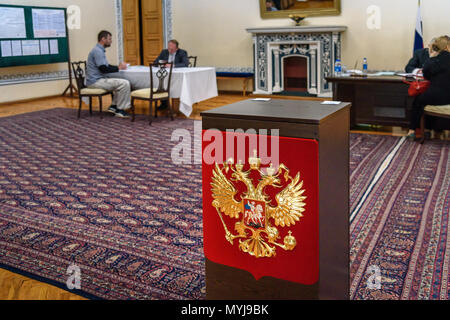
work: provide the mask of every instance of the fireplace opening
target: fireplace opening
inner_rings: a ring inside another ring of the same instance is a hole
[[[308,86],[307,84],[308,78],[307,57],[293,56],[291,57],[287,57],[283,59],[284,81],[284,91],[291,92],[308,92]]]

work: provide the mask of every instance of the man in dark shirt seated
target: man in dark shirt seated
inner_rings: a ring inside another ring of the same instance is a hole
[[[405,71],[408,73],[421,74],[424,65],[430,58],[429,51],[430,53],[430,48],[431,44],[436,40],[434,39],[433,38],[427,48],[420,49],[415,51],[413,56],[405,68]]]
[[[179,42],[173,39],[168,42],[168,48],[161,51],[160,55],[155,59],[154,63],[164,63],[169,62],[169,63],[173,62],[173,67],[178,68],[189,67],[189,63],[188,54],[186,51],[179,48]],[[158,109],[161,110],[167,109],[168,105],[166,100],[162,100],[160,105]]]
[[[88,57],[86,69],[86,84],[88,88],[102,89],[110,92],[114,92],[112,104],[107,111],[114,114],[118,117],[124,118],[129,117],[125,110],[129,109],[131,105],[130,92],[130,84],[128,80],[120,79],[108,78],[107,74],[116,72],[127,69],[127,64],[123,62],[119,64],[119,66],[110,65],[107,60],[105,53],[105,49],[111,46],[112,40],[112,36],[110,32],[106,31],[101,31],[98,35],[98,43],[91,51]]]
[[[163,61],[166,62],[173,62],[175,68],[189,67],[189,61],[187,52],[185,50],[179,49],[179,44],[177,40],[170,40],[168,43],[168,48],[161,51],[160,55],[155,59],[154,63],[159,63]]]

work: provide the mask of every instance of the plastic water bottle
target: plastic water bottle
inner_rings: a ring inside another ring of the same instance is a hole
[[[363,73],[367,74],[366,73],[368,72],[368,63],[367,58],[364,58],[363,61]]]
[[[335,65],[335,74],[336,76],[340,76],[342,72],[342,67],[341,60],[339,59],[337,59]]]

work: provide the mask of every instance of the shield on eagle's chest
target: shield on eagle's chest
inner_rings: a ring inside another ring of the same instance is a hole
[[[244,199],[244,224],[249,227],[256,229],[264,229],[266,226],[266,204],[264,201],[260,201],[249,199]]]

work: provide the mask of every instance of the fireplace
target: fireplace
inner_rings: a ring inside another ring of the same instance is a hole
[[[299,27],[271,28],[264,28],[246,29],[253,34],[254,48],[255,82],[255,94],[270,94],[295,91],[304,92],[321,97],[332,97],[332,86],[324,79],[333,74],[335,61],[341,57],[341,33],[346,30],[346,26],[332,26],[326,27],[303,26]]]
[[[283,67],[282,71],[283,75],[283,85],[284,91],[293,92],[307,92],[308,86],[307,87],[308,73],[308,62],[306,57],[296,56],[288,56],[283,58]]]

